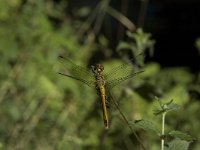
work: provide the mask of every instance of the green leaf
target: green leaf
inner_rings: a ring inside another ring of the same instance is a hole
[[[180,106],[174,103],[173,104],[173,100],[171,100],[168,102],[164,103],[156,97],[155,99],[159,101],[160,107],[158,108],[156,108],[152,111],[154,111],[154,115],[159,115],[165,112],[170,112],[168,111],[176,110],[180,108]]]
[[[169,143],[169,147],[165,148],[165,150],[188,150],[190,142],[184,141],[185,140],[176,139],[174,140]]]
[[[85,17],[91,12],[91,8],[87,7],[83,7],[81,8],[77,10],[76,9],[76,14],[80,17]]]
[[[159,115],[165,112],[163,109],[159,108],[155,108],[153,111],[154,116],[155,115]]]
[[[134,124],[137,124],[135,125],[147,131],[152,131],[157,133],[158,135],[160,132],[160,131],[158,127],[154,124],[153,123],[153,122],[147,120],[141,119],[143,120],[138,120],[134,121]]]
[[[169,103],[171,104],[167,104],[166,107],[167,111],[170,111],[179,109],[181,107],[179,105],[174,103]]]
[[[149,49],[150,54],[152,57],[154,52],[153,47],[155,43],[155,41],[151,39],[151,35],[150,33],[146,33],[140,28],[138,28],[135,33],[129,32],[128,30],[127,35],[127,36],[134,41],[134,45],[136,46],[134,46],[136,51],[139,51],[143,53],[144,52],[148,49]]]
[[[182,139],[180,140],[191,141],[195,139],[190,135],[181,131],[174,131],[176,130],[172,131],[168,133],[169,135],[174,137],[177,138]]]
[[[131,44],[124,42],[120,42],[118,46],[117,47],[117,51],[125,49],[132,49],[132,48]]]

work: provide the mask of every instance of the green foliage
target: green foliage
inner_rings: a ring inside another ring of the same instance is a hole
[[[152,133],[152,131],[156,133],[157,134],[161,133],[160,132],[159,128],[154,124],[153,123],[153,122],[146,120],[142,119],[144,120],[136,120],[135,123],[137,126],[147,131],[151,131]]]
[[[170,100],[170,101],[166,103],[162,103],[157,97],[155,98],[159,101],[160,107],[154,109],[154,114],[156,115],[160,115],[164,113],[166,113],[170,111],[179,109],[180,107],[180,106],[174,103],[173,104],[173,100]]]
[[[137,149],[141,148],[133,134],[122,120],[118,111],[111,107],[109,110],[111,123],[110,130],[106,132],[103,126],[101,107],[95,89],[92,89],[78,82],[57,74],[59,67],[57,56],[64,55],[75,63],[85,67],[89,66],[91,62],[90,58],[95,58],[100,50],[108,59],[114,52],[108,46],[110,41],[105,36],[101,35],[96,40],[95,33],[90,30],[90,33],[84,35],[79,32],[86,23],[87,29],[91,28],[92,22],[83,22],[79,19],[75,19],[68,14],[68,1],[63,0],[54,2],[41,0],[37,1],[31,0],[27,1],[17,0],[1,0],[0,11],[0,75],[0,116],[1,120],[0,129],[0,149],[13,150],[31,150],[40,149],[45,150],[54,149],[58,150],[71,149],[120,149]],[[148,49],[150,54],[153,54],[153,48],[154,42],[151,38],[150,33],[145,33],[141,28],[134,32],[127,32],[130,41],[122,42],[118,45],[117,52],[127,58],[126,49],[130,50],[133,58],[137,58],[136,63],[138,66],[142,65],[145,72],[112,89],[122,111],[129,120],[141,120],[136,123],[143,128],[154,132],[146,133],[132,125],[142,140],[143,144],[150,149],[159,149],[158,138],[153,136],[159,132],[158,128],[160,124],[152,113],[152,109],[155,108],[155,101],[151,101],[155,95],[158,95],[159,99],[166,102],[162,109],[157,109],[156,113],[161,114],[163,110],[171,110],[177,107],[171,103],[167,103],[169,99],[173,99],[181,107],[175,114],[173,111],[168,114],[166,128],[167,133],[171,136],[182,139],[180,146],[187,147],[187,142],[182,140],[191,140],[189,134],[197,138],[200,129],[199,124],[199,109],[200,79],[198,75],[191,73],[189,69],[185,68],[162,68],[158,63],[153,62],[145,64],[144,57],[140,57],[140,53],[145,54]],[[124,63],[121,59],[110,59],[102,62],[105,67],[105,71],[110,70],[114,67]],[[75,16],[84,17],[91,14],[91,8],[86,7],[76,12]],[[95,12],[95,19],[99,20],[96,24],[96,29],[100,27],[102,19],[101,12]],[[196,150],[200,149],[199,143],[194,143],[192,148]],[[179,144],[169,143],[169,148]],[[148,118],[148,120],[155,120],[153,123],[142,118]],[[175,131],[168,132],[171,128]],[[178,131],[186,131],[186,134]],[[114,15],[116,19],[116,10]]]
[[[194,140],[192,136],[186,133],[184,133],[180,131],[171,131],[168,133],[171,137],[172,136],[176,138],[180,138],[178,139],[188,141],[193,141]]]
[[[175,140],[171,142],[170,142],[168,147],[165,147],[165,150],[187,150],[189,147],[189,142],[178,139]]]
[[[131,51],[133,58],[135,58],[136,63],[139,65],[143,66],[144,64],[144,57],[140,57],[137,55],[142,54],[143,54],[148,50],[151,56],[153,56],[154,50],[153,48],[155,41],[151,39],[151,34],[143,32],[144,31],[140,28],[139,28],[133,33],[128,31],[127,34],[130,40],[130,42],[120,42],[117,48],[118,53],[122,55],[126,54],[126,51],[129,50]]]
[[[187,150],[189,146],[190,142],[194,140],[194,138],[188,134],[180,131],[171,130],[168,134],[165,134],[165,118],[166,114],[170,111],[177,110],[181,107],[173,102],[173,100],[171,100],[168,102],[164,103],[156,97],[155,99],[158,101],[160,106],[158,108],[154,109],[154,114],[157,115],[162,115],[162,122],[161,126],[162,126],[161,132],[158,128],[153,122],[146,120],[141,120],[135,121],[136,126],[137,126],[147,131],[152,131],[158,135],[160,136],[161,142],[161,150],[167,149],[174,150],[179,149],[183,149]],[[164,142],[166,142],[165,139],[170,136],[176,138],[167,144]],[[166,147],[164,147],[164,145],[169,145]],[[177,140],[178,139],[180,140]]]

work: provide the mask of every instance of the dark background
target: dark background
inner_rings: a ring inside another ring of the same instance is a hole
[[[126,0],[122,1],[111,1],[110,6],[116,9],[127,16],[137,27],[142,27],[146,32],[150,32],[156,41],[155,48],[155,53],[153,57],[147,57],[147,61],[155,61],[160,63],[164,67],[176,66],[180,66],[189,67],[192,71],[197,72],[200,68],[200,64],[198,52],[195,46],[195,40],[199,37],[200,33],[200,1],[196,0],[161,0],[163,1],[155,0],[150,0],[145,4],[138,0]],[[113,25],[107,30],[112,30],[112,36],[104,30],[102,28],[102,32],[109,38],[111,48],[115,48],[117,44],[120,40],[124,40],[125,36],[125,29],[117,22],[109,16],[105,16],[110,19]],[[94,7],[100,1],[91,1],[89,0],[85,1],[73,0],[75,1],[70,1],[69,5],[72,11],[74,7],[90,6]]]
[[[170,0],[162,2],[156,1],[149,3],[149,7],[147,12],[146,28],[152,29],[152,33],[157,42],[155,46],[155,60],[159,62],[164,66],[188,66],[193,70],[198,71],[200,66],[200,60],[199,62],[198,52],[194,44],[200,33],[200,24],[199,20],[200,16],[200,1],[187,1],[183,0],[183,1],[178,0],[174,1]],[[151,27],[153,26],[148,25],[148,18],[152,18],[159,26]]]

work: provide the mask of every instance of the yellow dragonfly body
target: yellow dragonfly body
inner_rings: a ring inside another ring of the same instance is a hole
[[[109,121],[107,107],[108,109],[106,94],[106,90],[107,88],[111,88],[120,83],[124,81],[137,75],[138,74],[144,72],[142,71],[137,71],[133,72],[133,67],[132,63],[126,63],[111,70],[112,71],[104,75],[104,67],[100,64],[96,64],[95,66],[91,66],[91,70],[89,71],[86,69],[82,67],[78,66],[69,60],[61,56],[59,56],[59,59],[60,61],[66,69],[70,71],[70,74],[68,73],[59,72],[59,74],[63,75],[82,82],[86,84],[91,87],[95,87],[99,96],[100,96],[102,108],[103,116],[104,126],[106,130],[109,129]],[[117,75],[119,71],[122,72],[123,72],[123,76],[117,76]]]
[[[108,116],[106,102],[106,93],[105,91],[106,81],[103,74],[104,67],[100,64],[96,64],[98,65],[92,66],[92,70],[94,74],[96,81],[96,90],[97,90],[100,97],[101,101],[103,116],[104,123],[105,129],[108,129],[109,127],[108,123],[109,119],[108,121]]]

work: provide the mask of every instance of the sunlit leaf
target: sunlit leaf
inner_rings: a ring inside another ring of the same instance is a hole
[[[168,133],[169,135],[174,137],[177,138],[182,139],[180,140],[191,141],[195,139],[190,135],[181,131],[176,131],[178,130],[174,131],[176,130],[172,131]]]
[[[173,100],[171,100],[168,102],[163,103],[162,101],[157,98],[156,98],[160,104],[160,107],[157,107],[153,110],[155,115],[159,115],[165,112],[170,112],[168,111],[176,110],[180,108],[180,106],[174,103],[173,104]]]
[[[134,121],[134,124],[143,129],[147,131],[152,131],[158,134],[159,134],[160,130],[159,129],[153,122],[146,120],[138,120]]]
[[[176,139],[174,140],[167,145],[169,146],[164,149],[166,150],[188,150],[190,142],[189,142],[182,140]]]
[[[117,45],[117,50],[130,49],[133,47],[129,44],[125,42],[120,42],[118,46]]]

